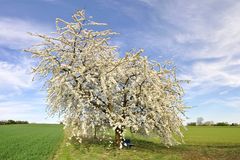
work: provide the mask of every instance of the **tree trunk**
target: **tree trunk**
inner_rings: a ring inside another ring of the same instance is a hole
[[[95,124],[94,129],[94,138],[97,139],[97,126]]]
[[[123,133],[123,129],[122,129],[118,127],[115,129],[115,143],[117,147],[121,149],[122,147],[123,138],[122,133]]]

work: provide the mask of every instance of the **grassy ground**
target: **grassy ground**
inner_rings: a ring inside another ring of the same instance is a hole
[[[113,147],[109,148],[107,143],[99,143],[95,141],[87,142],[83,144],[70,144],[68,147],[63,140],[63,133],[61,125],[41,125],[12,125],[0,126],[0,160],[46,160],[50,159],[59,160],[240,160],[240,127],[189,127],[185,134],[185,140],[186,144],[168,148],[161,145],[157,137],[147,137],[128,135],[134,145],[131,149],[127,149],[119,150]]]
[[[161,145],[158,141],[157,137],[152,137],[148,138],[139,136],[129,136],[135,146],[133,148],[120,150],[112,148],[108,149],[107,144],[101,144],[96,142],[86,143],[80,145],[76,144],[72,144],[67,146],[63,143],[55,156],[55,160],[112,160],[177,160],[240,160],[240,127],[188,127],[188,130],[185,134],[185,140],[186,144],[177,146],[171,148],[167,148]]]
[[[34,124],[28,124],[26,125],[23,124],[19,125],[0,125],[0,160],[45,160],[52,159],[56,150],[57,150],[63,138],[63,133],[61,125],[56,125]]]

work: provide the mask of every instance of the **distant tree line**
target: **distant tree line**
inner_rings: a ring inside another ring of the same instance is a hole
[[[204,122],[204,119],[202,117],[198,117],[196,121],[197,122],[191,122],[186,125],[191,126],[240,126],[240,124],[236,123],[221,122],[214,123],[213,121],[208,121]]]
[[[201,124],[197,124],[196,122],[191,122],[186,125],[190,126],[240,126],[240,124],[236,123],[221,122],[214,123],[211,121],[207,121]]]
[[[0,125],[4,125],[17,124],[29,124],[29,122],[27,121],[23,121],[17,120],[19,121],[11,120],[2,120],[1,122],[0,120]]]

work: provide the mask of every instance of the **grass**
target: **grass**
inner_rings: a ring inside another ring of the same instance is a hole
[[[167,148],[160,144],[157,137],[150,137],[134,136],[128,135],[130,139],[131,139],[135,146],[133,148],[120,150],[113,148],[108,148],[106,144],[104,144],[92,141],[93,142],[86,142],[80,145],[75,143],[68,146],[63,143],[55,156],[55,160],[79,160],[77,159],[86,160],[240,160],[240,127],[209,127],[206,126],[202,127],[188,127],[188,131],[185,132],[185,144],[169,148]]]
[[[160,144],[158,138],[153,136],[149,137],[138,136],[129,134],[127,135],[135,146],[130,149],[126,149],[120,150],[113,147],[108,148],[108,143],[100,143],[94,140],[86,141],[82,144],[72,143],[67,146],[66,143],[66,136],[64,139],[63,136],[62,125],[49,125],[31,124],[29,125],[10,125],[0,126],[0,160],[48,160],[52,159],[57,160],[240,160],[240,127],[188,127],[188,131],[185,132],[185,144],[169,148],[167,148]]]
[[[62,125],[36,124],[22,124],[20,125],[0,125],[0,159],[3,160],[44,160],[53,159],[55,152],[58,148],[63,139],[63,134]]]
[[[185,140],[187,144],[200,145],[224,145],[240,145],[240,127],[224,126],[198,126],[196,127],[188,127],[188,131],[185,132]]]

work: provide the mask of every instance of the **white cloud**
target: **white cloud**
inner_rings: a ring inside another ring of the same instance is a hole
[[[219,107],[224,106],[231,107],[236,109],[240,109],[240,97],[229,97],[231,98],[220,99],[214,98],[216,99],[210,99],[200,104],[202,106],[217,106]]]
[[[240,74],[239,70],[240,66],[240,58],[236,58],[226,57],[228,58],[223,58],[216,60],[208,62],[204,61],[197,61],[194,64],[184,71],[186,72],[179,76],[180,79],[187,79],[191,81],[189,85],[185,85],[184,87],[186,91],[187,95],[186,99],[192,99],[208,94],[212,93],[215,91],[219,91],[218,95],[211,94],[213,95],[210,96],[228,95],[230,91],[225,89],[238,88],[240,88],[240,82],[239,80]]]
[[[6,120],[10,119],[17,120],[26,120],[30,122],[45,123],[57,123],[59,120],[59,118],[55,117],[49,117],[45,111],[46,104],[42,103],[45,101],[43,99],[39,98],[37,99],[24,101],[8,101],[0,102],[0,120]]]
[[[31,61],[27,59],[22,58],[18,64],[15,64],[7,62],[0,61],[0,120],[14,119],[15,120],[26,120],[31,122],[44,123],[56,123],[58,120],[58,118],[51,118],[47,116],[46,110],[46,106],[44,98],[42,98],[46,96],[45,92],[40,92],[38,87],[39,83],[32,83],[32,76],[30,72]]]
[[[145,0],[139,0],[151,8],[152,12],[149,26],[154,30],[149,30],[146,34],[156,38],[142,38],[143,41],[149,41],[146,44],[154,45],[155,47],[159,46],[160,49],[165,47],[165,51],[177,53],[177,61],[182,61],[179,66],[183,71],[179,77],[183,79],[189,79],[192,81],[187,89],[191,95],[197,96],[208,93],[214,90],[218,90],[222,87],[240,88],[240,83],[239,79],[240,75],[240,56],[239,58],[240,50],[240,2],[235,0],[224,1],[220,2],[217,0],[197,1],[199,0],[187,1],[188,0],[179,1],[175,0],[171,1]],[[164,35],[162,32],[164,30]],[[198,89],[196,93],[196,88]]]
[[[240,43],[240,16],[239,18],[240,10],[240,3],[236,3],[235,5],[231,7],[226,9],[224,13],[220,13],[221,17],[217,17],[214,22],[209,22],[207,17],[202,17],[202,23],[196,23],[202,27],[200,28],[191,27],[197,24],[187,24],[191,29],[187,30],[186,32],[180,33],[175,36],[177,42],[183,44],[200,44],[202,48],[200,48],[187,55],[196,58],[206,58],[221,57],[239,54],[240,50],[239,41]],[[212,12],[209,12],[209,14],[213,14]],[[218,12],[214,13],[214,14],[218,14]]]
[[[37,118],[41,118],[41,117],[36,110],[35,104],[28,102],[19,102],[18,100],[29,96],[27,91],[32,91],[38,85],[32,81],[33,74],[32,76],[31,72],[32,60],[30,59],[24,54],[20,52],[16,53],[16,50],[6,49],[0,49],[0,106],[0,119],[5,119],[28,120],[33,120]],[[21,34],[10,37],[9,42],[5,42],[6,47],[9,47],[8,44],[12,38],[13,43],[12,45],[19,43],[11,48],[17,48],[26,44],[15,42],[18,39],[26,39]],[[1,31],[0,32],[0,44],[2,36]],[[32,118],[28,117],[32,115]],[[43,111],[46,108],[44,107]],[[29,44],[30,46],[30,41]]]
[[[3,48],[0,48],[0,120],[4,119],[27,120],[33,122],[55,122],[57,121],[56,117],[55,119],[47,118],[47,115],[45,111],[46,105],[43,103],[44,101],[41,97],[33,100],[31,99],[35,96],[43,96],[33,92],[33,91],[40,83],[33,83],[32,80],[33,75],[31,73],[32,60],[28,56],[24,54],[19,50],[29,47],[33,44],[38,42],[39,40],[27,34],[27,32],[40,33],[50,33],[51,29],[49,26],[39,23],[34,22],[29,20],[24,20],[16,18],[0,17],[0,46]],[[38,92],[39,88],[34,91]]]
[[[0,90],[5,90],[9,91],[14,90],[19,90],[25,88],[31,88],[33,84],[32,81],[32,75],[30,74],[30,70],[31,62],[27,59],[20,59],[23,61],[18,64],[13,64],[9,62],[0,61]]]
[[[31,32],[36,33],[34,32],[41,33],[48,33],[51,31],[51,27],[48,26],[43,24],[34,22],[29,20],[21,20],[23,19],[4,17],[0,17],[0,45],[7,46],[5,47],[16,49],[23,49],[26,47],[28,47],[35,42],[37,42],[37,39],[27,34],[27,32]]]
[[[194,87],[195,86],[202,85],[207,86],[205,85],[211,86],[209,85],[216,86],[223,86],[236,87],[240,87],[240,80],[239,82],[240,72],[235,67],[239,68],[240,66],[240,59],[225,58],[227,59],[222,59],[215,62],[198,62],[194,63],[189,74],[189,78],[190,76]]]
[[[232,0],[221,3],[219,1],[215,0],[202,1],[194,0],[190,2],[186,0],[180,1],[174,0],[170,1],[144,0],[140,0],[152,8],[153,13],[150,18],[151,24],[147,26],[151,26],[155,28],[153,31],[156,38],[151,42],[158,43],[165,38],[168,42],[170,39],[173,43],[169,43],[173,49],[177,46],[184,48],[188,48],[185,53],[179,53],[186,56],[188,58],[206,58],[219,57],[237,54],[240,50],[239,44],[240,40],[240,2]],[[170,33],[165,36],[160,32],[165,30]],[[189,48],[193,49],[189,53]],[[159,37],[159,41],[155,40]]]
[[[19,18],[0,17],[0,46],[4,46],[0,49],[0,88],[1,94],[4,94],[12,90],[17,91],[21,89],[33,87],[32,80],[32,75],[30,74],[31,70],[32,63],[30,59],[24,54],[20,50],[24,49],[39,41],[40,40],[31,36],[26,32],[39,33],[50,33],[51,28],[49,26],[39,23],[34,22],[29,20],[17,19]]]
[[[24,102],[12,101],[8,101],[6,102],[0,102],[0,111],[1,115],[12,114],[26,114],[33,111],[34,110],[36,110],[36,106],[34,109],[31,104],[28,104],[31,102]]]

